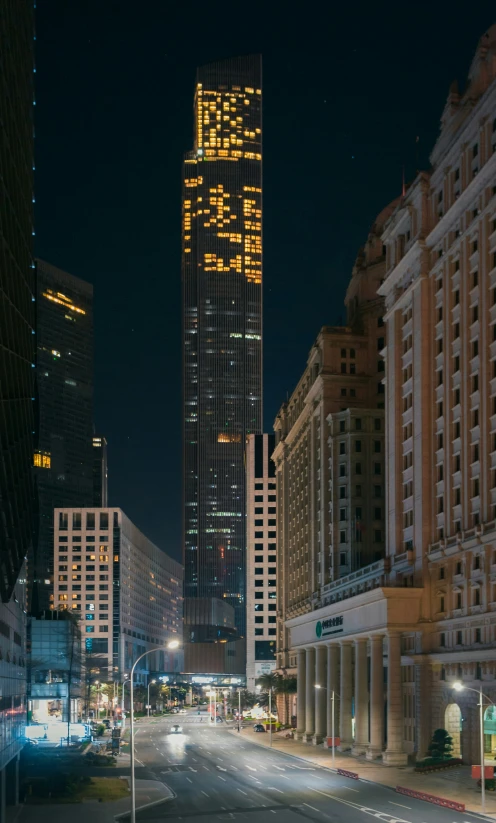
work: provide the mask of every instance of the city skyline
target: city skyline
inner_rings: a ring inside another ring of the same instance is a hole
[[[248,434],[261,432],[262,418],[262,68],[259,54],[211,63],[198,69],[195,87],[194,116],[194,147],[184,157],[182,209],[183,357],[183,445],[185,597],[223,599],[235,609],[235,624],[242,637],[246,630],[245,442]]]
[[[170,15],[162,6],[138,16],[117,15],[108,2],[100,3],[97,28],[87,10],[73,4],[60,15],[58,5],[37,4],[36,254],[95,285],[96,387],[95,427],[107,436],[112,473],[110,503],[122,506],[156,543],[179,559],[181,550],[181,445],[177,433],[181,428],[180,229],[181,163],[184,149],[191,144],[191,94],[197,65],[235,54],[260,51],[264,60],[264,167],[265,231],[264,353],[266,368],[264,431],[269,431],[280,403],[297,382],[318,329],[343,317],[346,282],[360,245],[377,211],[401,193],[402,167],[408,180],[428,164],[428,153],[438,133],[439,114],[454,76],[463,79],[480,34],[493,20],[493,7],[482,1],[468,18],[458,2],[447,16],[441,6],[428,8],[429,27],[419,4],[405,28],[400,8],[391,3],[387,14],[378,16],[374,7],[359,7],[361,26],[356,26],[358,10],[345,7],[323,15],[318,28],[308,16],[281,19],[271,8],[247,23],[240,9],[227,17],[203,19],[201,32],[188,24],[196,4]],[[169,34],[164,40],[161,32],[188,31],[187,47]],[[115,415],[115,399],[124,384],[129,390]],[[392,64],[400,31],[402,59]],[[318,174],[308,167],[318,156]]]

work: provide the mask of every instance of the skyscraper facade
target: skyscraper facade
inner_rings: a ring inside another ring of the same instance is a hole
[[[212,597],[226,600],[234,607],[237,632],[245,635],[246,537],[245,445],[247,434],[260,432],[262,423],[262,110],[261,59],[258,55],[235,58],[206,65],[197,71],[194,108],[195,126],[194,147],[184,158],[182,233],[184,440],[184,552],[186,597]]]
[[[34,17],[33,4],[27,0],[3,0],[0,15],[0,436],[0,785],[0,820],[6,820],[6,805],[18,803],[18,762],[26,720],[26,671],[25,558],[31,545],[34,519],[34,499],[31,469],[33,459],[35,331],[35,269],[32,255],[33,235],[33,125]]]
[[[247,607],[246,662],[247,690],[255,692],[256,682],[259,677],[276,669],[277,602],[276,577],[276,490],[275,464],[272,459],[275,443],[275,434],[249,435],[247,442],[246,466],[247,484]]]
[[[53,570],[53,511],[55,507],[80,507],[93,505],[93,471],[94,467],[93,422],[93,290],[90,284],[56,268],[43,261],[37,260],[37,371],[38,422],[34,458],[34,469],[38,501],[38,521],[35,537],[35,558],[33,576],[36,582],[37,604],[41,610],[49,609]]]
[[[92,440],[93,450],[93,506],[100,507],[108,507],[108,474],[107,451],[107,442],[105,437],[95,435]]]
[[[31,471],[34,421],[33,408],[35,348],[35,272],[32,255],[33,235],[33,71],[34,65],[33,42],[34,22],[32,4],[7,0],[0,17],[0,340],[2,353],[0,361],[0,593],[2,601],[7,602],[13,591],[32,537],[33,499]]]

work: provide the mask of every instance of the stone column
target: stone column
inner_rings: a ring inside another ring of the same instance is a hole
[[[380,635],[371,635],[370,640],[371,674],[370,691],[370,743],[365,757],[369,760],[377,759],[382,755],[384,735],[384,679],[383,656],[383,637]]]
[[[326,715],[327,697],[326,684],[327,654],[327,647],[323,644],[316,647],[316,660],[315,683],[321,686],[320,690],[314,687],[315,697],[315,733],[313,739],[314,746],[322,743],[326,735]]]
[[[407,755],[403,750],[403,716],[401,670],[401,632],[388,632],[388,672],[387,695],[388,704],[387,711],[387,747],[383,757],[383,762],[389,765],[407,765]]]
[[[428,748],[434,728],[432,724],[432,668],[431,663],[427,660],[423,660],[419,663],[415,664],[415,691],[416,713],[416,755],[418,760],[422,759],[428,756]],[[441,725],[444,728],[444,721]]]
[[[297,727],[295,731],[295,738],[301,740],[305,732],[306,724],[306,649],[299,649],[297,655]]]
[[[352,744],[352,718],[351,714],[353,685],[352,684],[352,650],[351,641],[341,641],[340,680],[340,735],[341,741],[339,747],[340,751],[345,751],[350,749]]]
[[[340,721],[340,704],[339,691],[340,687],[339,678],[339,645],[335,643],[327,647],[327,690],[326,694],[327,706],[327,737],[332,738],[332,693],[334,690],[334,733],[336,737],[339,735]]]
[[[352,755],[358,755],[363,754],[367,751],[369,742],[368,737],[368,695],[367,672],[367,638],[360,638],[355,640],[355,737],[354,744],[352,748]]]
[[[306,652],[306,725],[305,734],[303,739],[307,742],[311,742],[315,731],[315,653],[315,648],[309,648]]]

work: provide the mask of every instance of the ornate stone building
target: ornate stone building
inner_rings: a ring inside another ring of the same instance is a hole
[[[489,758],[496,746],[496,719],[492,702],[496,700],[496,31],[495,25],[480,39],[463,95],[452,85],[441,121],[441,132],[431,155],[431,171],[419,173],[383,227],[382,238],[386,256],[379,294],[385,301],[385,415],[386,559],[374,562],[370,554],[345,577],[335,576],[333,563],[324,566],[333,542],[316,543],[306,537],[318,531],[312,507],[304,518],[300,500],[312,491],[312,477],[294,478],[294,495],[285,462],[291,428],[282,426],[283,411],[276,422],[280,442],[276,452],[280,513],[281,617],[278,651],[279,665],[298,664],[298,734],[317,743],[330,733],[330,696],[335,693],[341,747],[395,765],[425,754],[434,728],[447,728],[465,761],[477,763],[479,739],[476,689],[485,693],[484,745]],[[330,486],[325,497],[321,496],[333,524],[336,514]],[[370,404],[369,418],[378,415]],[[463,691],[452,689],[457,680]],[[290,531],[296,517],[296,532]]]

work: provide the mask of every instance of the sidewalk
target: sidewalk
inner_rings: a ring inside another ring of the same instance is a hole
[[[393,789],[398,785],[452,800],[465,804],[467,812],[482,814],[480,789],[476,787],[476,781],[471,778],[469,766],[461,766],[434,774],[422,775],[415,773],[413,766],[397,767],[385,766],[379,761],[368,761],[363,757],[353,757],[349,754],[336,752],[335,757],[335,767],[358,773],[360,779],[384,785]],[[332,769],[332,750],[297,741],[274,734],[272,738],[272,749],[304,760],[322,767]],[[251,742],[268,748],[270,744],[269,734],[254,733],[251,727],[245,727],[238,737],[243,737]],[[486,815],[491,819],[496,820],[496,792],[486,792]],[[230,729],[232,734],[238,736],[236,729]]]
[[[52,823],[67,823],[68,818],[73,823],[87,823],[90,817],[92,823],[115,823],[116,816],[127,815],[122,819],[124,823],[129,819],[130,803],[130,798],[124,798],[118,801],[101,803],[96,800],[92,800],[69,804],[65,803],[36,805],[26,804],[7,808],[7,814],[6,823],[39,823],[40,818],[48,820]],[[153,804],[158,804],[174,797],[172,790],[161,781],[136,779],[136,810]],[[119,777],[117,766],[115,777]],[[129,782],[129,778],[125,777],[125,781]]]

